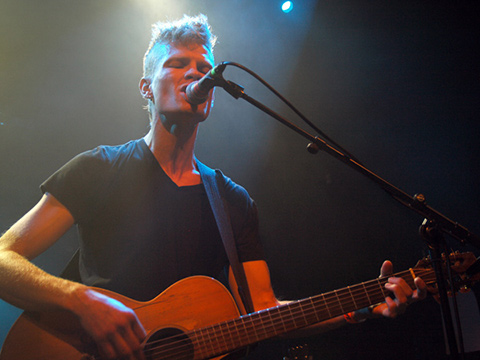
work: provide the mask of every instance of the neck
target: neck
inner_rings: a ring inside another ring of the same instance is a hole
[[[184,128],[176,124],[168,126],[165,121],[153,121],[150,130],[144,138],[147,145],[150,149],[164,171],[178,186],[184,186],[193,185],[201,183],[200,176],[196,168],[194,153],[194,149],[198,126],[197,125]]]

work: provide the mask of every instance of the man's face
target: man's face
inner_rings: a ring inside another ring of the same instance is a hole
[[[211,108],[213,103],[213,90],[210,94],[208,101],[199,105],[193,105],[188,102],[186,96],[186,88],[190,83],[203,77],[214,65],[213,53],[206,47],[201,45],[193,44],[186,46],[173,44],[165,47],[166,53],[159,63],[155,71],[151,80],[151,88],[154,99],[154,111],[164,116],[162,118],[172,121],[180,120],[185,121],[193,121],[195,124],[204,120],[208,117]]]

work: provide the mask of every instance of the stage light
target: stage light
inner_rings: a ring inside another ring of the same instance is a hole
[[[292,1],[285,1],[282,5],[282,10],[284,13],[288,13],[293,9],[293,5]]]

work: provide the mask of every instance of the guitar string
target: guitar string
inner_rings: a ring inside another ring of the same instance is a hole
[[[338,301],[341,301],[339,296],[337,295],[341,292],[346,292],[347,289],[350,294],[351,295],[347,295],[346,294],[347,298],[352,298],[353,302],[352,303],[354,304],[353,308],[360,308],[353,299],[354,297],[352,290],[353,288],[354,292],[358,293],[357,289],[360,289],[360,286],[363,286],[364,290],[360,290],[361,292],[365,292],[365,295],[367,295],[369,303],[373,303],[372,302],[367,292],[373,285],[378,292],[378,289],[382,290],[378,293],[378,296],[382,295],[385,296],[385,292],[383,289],[383,285],[388,281],[388,278],[383,279],[378,279],[367,282],[353,287],[349,287],[331,292],[330,293],[321,295],[316,297],[316,300],[323,296],[324,303],[326,300],[326,295],[331,296],[335,295],[337,297]],[[193,332],[197,332],[200,330],[204,330],[208,331],[209,329],[214,332],[214,333],[219,331],[214,328],[216,327],[221,331],[223,332],[222,328],[222,324],[216,324],[218,325],[211,326],[208,328],[196,330]],[[423,277],[423,279],[428,281],[427,278],[424,273],[423,269],[416,269],[417,274],[414,274],[411,269],[410,271],[413,275],[417,275]],[[306,314],[305,309],[301,309],[300,313],[301,313],[304,318],[306,318]],[[293,317],[294,319],[295,314],[291,311],[291,307],[287,307],[288,310]],[[255,320],[252,316],[249,320],[252,325],[254,325]],[[414,277],[410,278],[406,277],[408,278],[405,280],[410,280],[412,286],[413,284],[413,278]],[[331,305],[330,309],[334,310],[336,313],[337,306],[333,307]],[[224,334],[220,334],[224,341],[225,339]],[[316,306],[314,309],[314,313],[318,311]],[[371,293],[372,297],[373,297],[377,296],[375,294]],[[235,321],[230,321],[229,323],[234,323],[235,325]],[[408,271],[407,271],[403,274],[408,275]],[[244,323],[243,324],[246,331],[247,330]],[[250,339],[250,335],[249,337],[247,333],[247,338]],[[306,300],[311,300],[312,302],[312,299],[303,299]],[[434,278],[432,278],[432,282],[434,282]],[[342,311],[344,311],[343,307],[341,307]],[[342,294],[341,295],[342,297],[346,297]],[[258,335],[254,335],[258,338],[259,339]],[[217,351],[221,351],[226,352],[222,350],[217,350]],[[394,276],[399,276],[397,275],[391,275]],[[227,331],[228,329],[228,324],[227,325]],[[328,305],[326,307],[328,310]],[[210,341],[212,341],[210,336]],[[226,348],[228,351],[228,346]],[[271,317],[271,314],[268,315]],[[209,346],[213,348],[214,349],[211,345]],[[301,304],[299,304],[300,306],[301,308]],[[280,313],[279,311],[279,315],[281,315]],[[218,339],[214,339],[217,340],[218,343]],[[272,317],[271,320],[273,321]],[[279,317],[282,318],[282,316]],[[312,304],[313,306],[313,301]],[[255,315],[257,314],[252,314]],[[171,341],[170,344],[171,346]]]
[[[219,325],[217,325],[218,329],[219,327],[221,331],[221,326]],[[222,335],[224,334],[221,335],[224,339],[225,340],[224,336]]]
[[[388,278],[381,278],[369,281],[362,284],[333,291],[329,293],[315,296],[311,298],[300,300],[296,303],[291,303],[287,305],[288,309],[279,309],[273,308],[273,310],[280,310],[275,313],[273,311],[269,311],[270,320],[266,320],[267,323],[278,321],[278,317],[283,320],[282,310],[288,313],[293,320],[294,329],[303,325],[297,325],[295,319],[297,316],[297,320],[303,317],[306,322],[304,326],[317,321],[307,320],[308,317],[312,317],[314,315],[318,319],[317,313],[321,312],[325,312],[325,310],[319,310],[317,305],[312,309],[308,308],[314,305],[301,304],[301,302],[306,300],[313,301],[312,300],[325,302],[328,296],[332,297],[336,296],[341,303],[341,298],[353,299],[344,305],[344,307],[351,309],[359,308],[354,299],[356,293],[363,293],[373,287],[373,288],[378,289],[380,284],[380,289],[388,280]],[[238,327],[236,323],[239,319],[236,319],[205,328],[195,330],[194,332],[206,331],[209,344],[201,345],[197,345],[197,346],[199,352],[208,351],[210,346],[214,352],[228,352],[229,348],[228,341],[223,334],[225,330],[230,336],[231,332],[226,331],[233,323],[237,328],[238,333]],[[259,317],[260,314],[256,313],[250,316],[246,319],[242,317],[244,330],[248,333],[242,337],[251,342],[255,342],[275,335],[279,331],[275,329],[275,324],[270,324],[263,327],[265,335],[259,336],[255,330],[257,327],[255,317]],[[169,338],[163,339],[148,344],[153,355],[160,354],[163,350],[157,351],[162,347],[166,346],[171,349],[176,342],[171,340],[180,336],[174,336]],[[330,310],[330,312],[341,315],[344,310],[341,304],[339,306],[324,306]],[[185,345],[185,340],[183,339],[178,342],[184,344],[176,347],[180,350],[183,345],[183,347],[188,346],[190,351],[191,345]],[[255,333],[256,341],[252,341],[250,336],[248,334],[250,329]],[[299,311],[292,312],[291,308],[293,304],[298,305]],[[167,341],[168,344],[152,347],[152,344],[164,342]],[[216,348],[211,345],[214,343],[228,343]],[[425,277],[424,275],[420,274],[423,269],[416,269],[417,275]],[[378,296],[384,295],[383,289],[378,292]],[[410,270],[403,272],[403,273],[410,276]],[[214,333],[213,337],[207,334],[209,331]],[[232,347],[235,349],[238,344],[232,343]],[[277,318],[272,318],[272,312]],[[371,297],[375,297],[375,294],[371,293]],[[249,321],[249,324],[245,324],[245,320]],[[185,338],[185,334],[179,335]],[[399,276],[399,274],[393,275],[391,276]],[[360,287],[364,287],[366,289],[360,289]],[[285,324],[282,325],[286,329]],[[270,330],[271,326],[274,330]],[[345,291],[345,294],[340,293]],[[262,322],[261,317],[259,322]],[[323,299],[319,299],[321,296]]]
[[[211,337],[208,339],[210,342],[209,346],[205,345],[204,347],[200,346],[196,352],[197,353],[200,351],[209,353],[214,353],[218,354],[228,352],[229,349],[228,340],[226,341],[224,334],[222,333],[219,338],[215,338],[214,336],[213,340]],[[215,347],[217,348],[213,348],[213,352],[209,348],[212,347],[211,342],[216,342],[221,344],[222,345]],[[237,344],[232,346],[232,350],[239,346]],[[269,329],[264,330],[269,338],[268,333]],[[219,325],[218,327],[222,332],[224,332],[223,331]],[[248,336],[248,339],[251,339],[251,336]],[[170,348],[171,348],[172,344],[169,344]],[[220,343],[219,340],[224,340]],[[276,332],[271,333],[274,335],[275,333]],[[227,344],[224,344],[224,342],[227,342]],[[208,356],[209,359],[212,356]]]
[[[215,332],[213,333],[218,332],[219,329],[222,334],[221,334],[215,338],[214,336],[213,340],[216,340],[217,344],[219,341],[217,340],[220,340],[219,337],[223,338],[223,342],[224,341],[226,340],[224,335],[223,334],[222,324],[218,324],[211,327],[210,328]],[[305,309],[301,309],[300,313],[302,314],[302,317],[310,316],[310,315],[305,313]],[[254,325],[255,319],[250,319],[250,325]],[[223,351],[224,350],[220,350],[225,346],[226,346],[225,350],[228,350],[228,345],[225,345],[221,347],[219,351]],[[267,336],[270,336],[270,334],[268,334],[269,329],[266,329],[265,332]],[[346,289],[341,289],[336,292],[339,292]],[[171,347],[171,339],[168,339]],[[256,334],[257,339],[261,339],[263,337],[259,338]],[[212,340],[211,335],[209,340],[212,342]],[[295,317],[295,313],[292,313],[293,317]],[[247,336],[248,339],[250,339],[250,336]],[[373,282],[377,282],[375,279]],[[214,328],[217,327],[218,329],[218,330]],[[383,296],[383,292],[382,290],[382,294]],[[215,352],[215,348],[213,348],[214,350]],[[247,329],[246,329],[247,331],[249,330]],[[207,348],[209,347],[207,346],[206,346]],[[406,273],[408,273],[407,271]],[[376,285],[375,287],[377,287]],[[290,310],[289,312],[291,312]],[[208,329],[207,327],[206,329]],[[273,334],[275,334],[274,332]],[[418,270],[417,271],[418,273]],[[335,310],[336,312],[336,309]],[[204,347],[205,349],[205,346]]]

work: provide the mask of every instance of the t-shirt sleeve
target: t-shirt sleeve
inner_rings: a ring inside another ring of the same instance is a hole
[[[98,201],[96,194],[101,193],[101,187],[105,182],[106,173],[100,170],[106,166],[101,147],[78,155],[67,163],[48,178],[40,187],[43,193],[50,193],[61,203],[68,209],[74,218],[76,223],[83,221],[92,211]]]
[[[264,254],[262,245],[260,240],[258,218],[258,213],[256,205],[254,201],[250,199],[251,203],[247,211],[247,215],[244,223],[240,230],[238,248],[240,262],[259,260],[264,260]]]
[[[228,204],[232,226],[237,246],[239,261],[244,262],[258,260],[264,260],[264,254],[260,239],[259,229],[258,212],[255,202],[250,197],[247,191],[241,186],[236,184],[225,176],[225,192]]]

